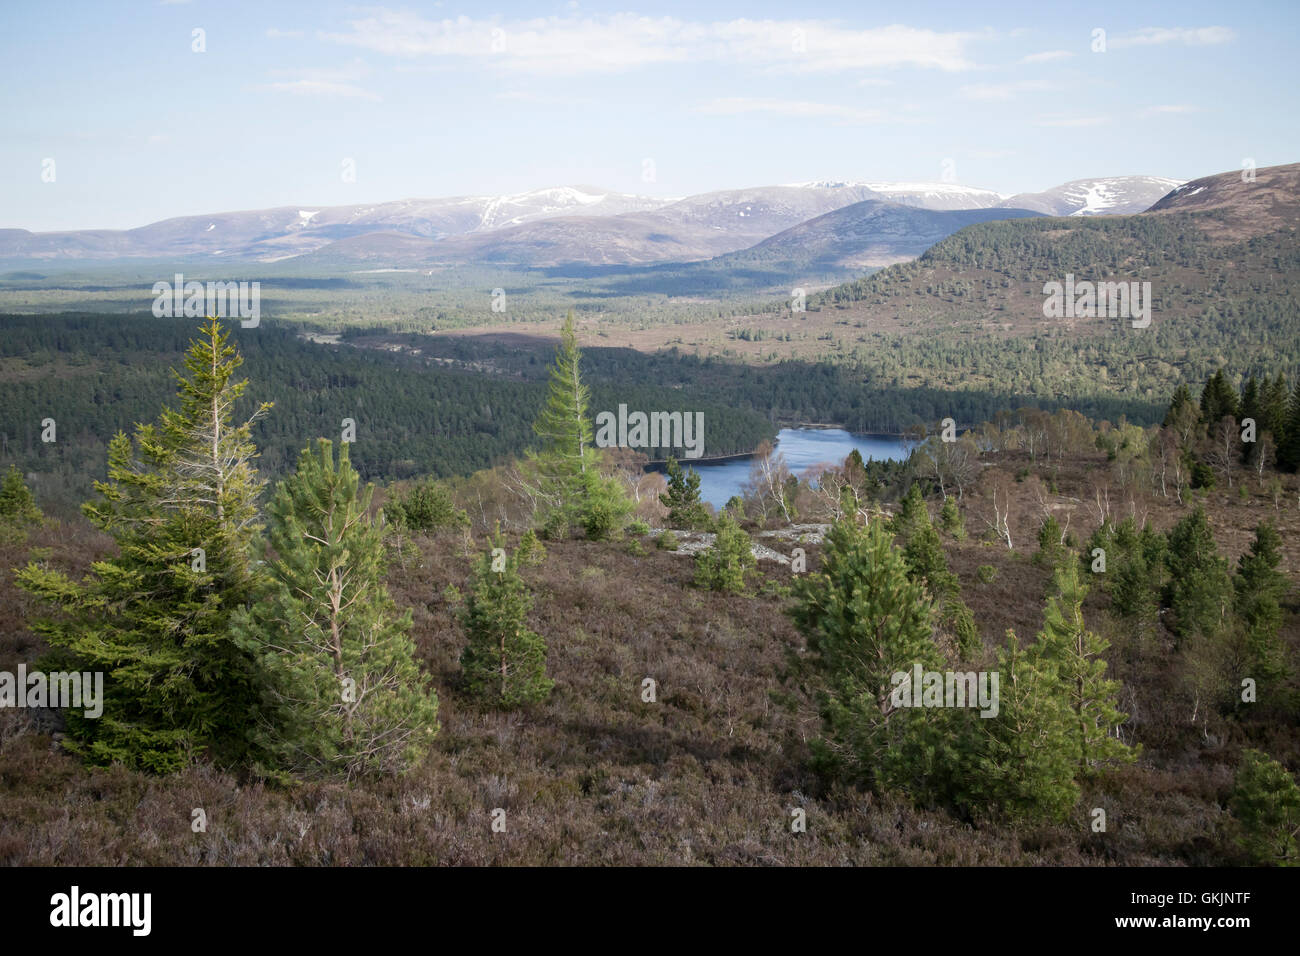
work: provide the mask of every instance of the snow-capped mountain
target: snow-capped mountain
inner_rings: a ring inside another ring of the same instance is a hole
[[[1173,189],[1182,184],[1181,180],[1147,176],[1123,176],[1072,181],[1039,193],[1022,193],[1007,198],[998,204],[1006,207],[1028,209],[1053,216],[1092,215],[1128,215],[1145,211]]]
[[[294,206],[173,218],[130,230],[91,230],[42,233],[0,228],[0,259],[103,259],[137,257],[166,258],[217,256],[268,262],[307,254],[347,241],[338,251],[373,260],[381,250],[411,249],[411,243],[394,243],[393,236],[446,243],[438,249],[454,261],[473,261],[475,255],[510,249],[511,261],[586,262],[640,262],[706,258],[747,248],[799,224],[854,204],[875,199],[924,210],[1025,209],[1049,215],[1127,214],[1143,211],[1180,183],[1176,180],[1142,176],[1079,180],[1042,192],[1007,196],[985,189],[951,183],[818,180],[792,184],[710,192],[673,200],[612,191],[584,185],[553,187],[506,195],[414,199],[342,206]]]
[[[813,182],[790,184],[797,188],[834,191],[838,190],[869,191],[870,195],[863,198],[874,198],[909,206],[937,211],[948,210],[989,208],[1003,204],[1007,196],[990,190],[947,182],[921,182],[917,183],[864,181],[860,182],[812,181]]]
[[[0,229],[0,256],[44,258],[105,258],[123,256],[161,256],[216,255],[267,260],[299,255],[348,237],[387,232],[430,238],[440,238],[512,226],[557,216],[613,216],[658,209],[672,201],[583,186],[563,186],[508,195],[413,199],[344,206],[301,206],[179,217],[124,231],[101,230],[45,233]]]

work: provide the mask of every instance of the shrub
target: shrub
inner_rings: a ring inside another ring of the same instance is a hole
[[[670,530],[665,530],[660,534],[656,540],[656,547],[661,550],[674,551],[678,550],[679,542],[675,534]]]
[[[976,571],[977,579],[983,584],[990,584],[997,578],[998,572],[996,567],[985,564],[978,567]]]
[[[384,510],[386,517],[395,528],[412,533],[430,533],[449,528],[467,528],[471,524],[468,515],[456,507],[448,491],[436,482],[428,480],[415,485],[399,496],[395,495],[387,504]]]

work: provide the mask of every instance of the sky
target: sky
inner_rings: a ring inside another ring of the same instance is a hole
[[[421,197],[515,193],[548,186],[586,184],[657,197],[815,180],[948,181],[1011,193],[1042,190],[1076,178],[1136,174],[1188,179],[1231,170],[1299,161],[1300,2],[1104,2],[1087,4],[946,2],[681,2],[423,3],[393,6],[314,2],[5,2],[0,10],[0,228],[43,230],[134,227],[174,216],[280,206],[315,207]]]

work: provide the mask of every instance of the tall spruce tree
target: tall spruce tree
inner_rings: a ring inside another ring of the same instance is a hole
[[[518,553],[507,555],[503,537],[498,526],[488,551],[480,557],[474,571],[472,592],[460,614],[460,620],[468,635],[468,642],[460,658],[465,687],[472,696],[492,706],[510,708],[547,699],[554,684],[545,674],[546,648],[543,638],[527,627],[526,617],[533,604],[532,594],[518,572]]]
[[[186,374],[178,373],[179,409],[164,408],[157,425],[137,425],[134,443],[120,432],[109,442],[108,481],[95,483],[99,498],[82,506],[89,521],[115,539],[118,555],[96,562],[81,583],[33,562],[17,575],[21,586],[61,612],[35,626],[53,648],[50,667],[105,673],[103,716],[95,720],[69,712],[67,745],[96,764],[120,763],[155,772],[174,771],[204,752],[222,761],[242,758],[246,751],[247,716],[254,702],[251,659],[230,634],[230,614],[253,599],[256,582],[250,547],[260,528],[255,500],[262,486],[252,465],[256,450],[250,438],[251,423],[271,407],[266,403],[239,425],[234,424],[234,407],[248,384],[233,378],[242,361],[219,320],[210,319],[185,355]]]
[[[255,733],[262,759],[271,767],[298,773],[400,773],[422,760],[437,729],[437,700],[415,662],[410,612],[399,613],[384,583],[386,568],[382,526],[369,514],[373,485],[360,489],[359,477],[349,462],[348,444],[341,445],[336,466],[331,441],[320,439],[316,453],[304,448],[295,473],[278,485],[270,506],[266,566],[272,579],[253,608],[236,612],[233,626],[238,639],[258,662],[264,716]]]
[[[1169,576],[1165,598],[1173,613],[1173,629],[1182,642],[1198,637],[1213,638],[1223,628],[1232,604],[1233,588],[1227,560],[1219,555],[1205,511],[1199,505],[1169,531],[1166,560]]]
[[[540,451],[528,453],[524,470],[540,498],[541,522],[549,536],[565,538],[574,524],[581,525],[589,538],[600,539],[619,529],[633,508],[618,480],[600,473],[600,456],[593,443],[593,430],[589,414],[589,390],[582,380],[580,367],[581,353],[577,344],[574,315],[570,310],[561,331],[561,340],[550,374],[547,399],[533,427],[542,444]]]
[[[1281,537],[1273,525],[1266,522],[1256,526],[1255,536],[1248,551],[1240,556],[1234,582],[1236,613],[1244,632],[1245,652],[1242,664],[1244,675],[1253,677],[1258,681],[1275,682],[1287,674],[1286,648],[1280,637],[1283,615],[1281,603],[1290,589],[1289,579],[1279,570],[1281,563]]]
[[[1064,562],[1055,572],[1056,594],[1048,600],[1043,629],[1032,651],[1054,667],[1074,723],[1073,741],[1079,774],[1088,775],[1111,765],[1135,760],[1137,754],[1114,734],[1127,718],[1118,708],[1119,682],[1105,678],[1107,664],[1102,655],[1109,645],[1106,640],[1086,628],[1081,608],[1088,589],[1080,582],[1078,566],[1072,562]]]

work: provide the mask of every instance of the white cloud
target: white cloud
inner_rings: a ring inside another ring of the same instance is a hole
[[[809,73],[911,66],[949,71],[971,69],[966,49],[975,35],[894,25],[862,30],[847,29],[830,21],[761,20],[695,21],[630,14],[552,17],[521,20],[456,18],[431,21],[411,12],[381,9],[363,18],[350,21],[348,32],[324,34],[326,39],[396,57],[453,57],[473,59],[508,70],[536,74],[572,74],[614,72],[656,65],[705,63],[748,64],[781,71]]]
[[[1110,122],[1109,116],[1093,116],[1091,117],[1064,117],[1041,119],[1037,122],[1039,126],[1072,128],[1081,127],[1088,127],[1104,125]]]
[[[1117,48],[1129,46],[1160,45],[1175,43],[1190,46],[1215,45],[1230,42],[1237,36],[1231,28],[1217,26],[1197,28],[1161,28],[1151,27],[1142,29],[1130,34],[1113,37],[1109,40],[1109,46]]]
[[[1064,50],[1051,50],[1028,55],[1022,58],[1020,62],[1023,64],[1029,64],[1045,62],[1068,58],[1075,56],[1072,52]]]
[[[888,115],[879,110],[861,109],[839,105],[808,101],[771,98],[732,97],[714,99],[696,106],[697,112],[721,115],[739,115],[755,113],[766,113],[790,117],[829,119],[840,125],[855,125],[880,122],[888,119]]]
[[[960,87],[957,93],[964,98],[983,101],[1007,100],[1024,93],[1051,91],[1058,89],[1055,85],[1040,80],[1028,80],[997,84],[973,84]]]
[[[261,88],[273,91],[299,95],[324,96],[381,101],[380,96],[360,86],[359,82],[368,72],[363,64],[355,63],[345,68],[321,70],[306,69],[289,71],[272,71],[286,78],[265,84]]]

